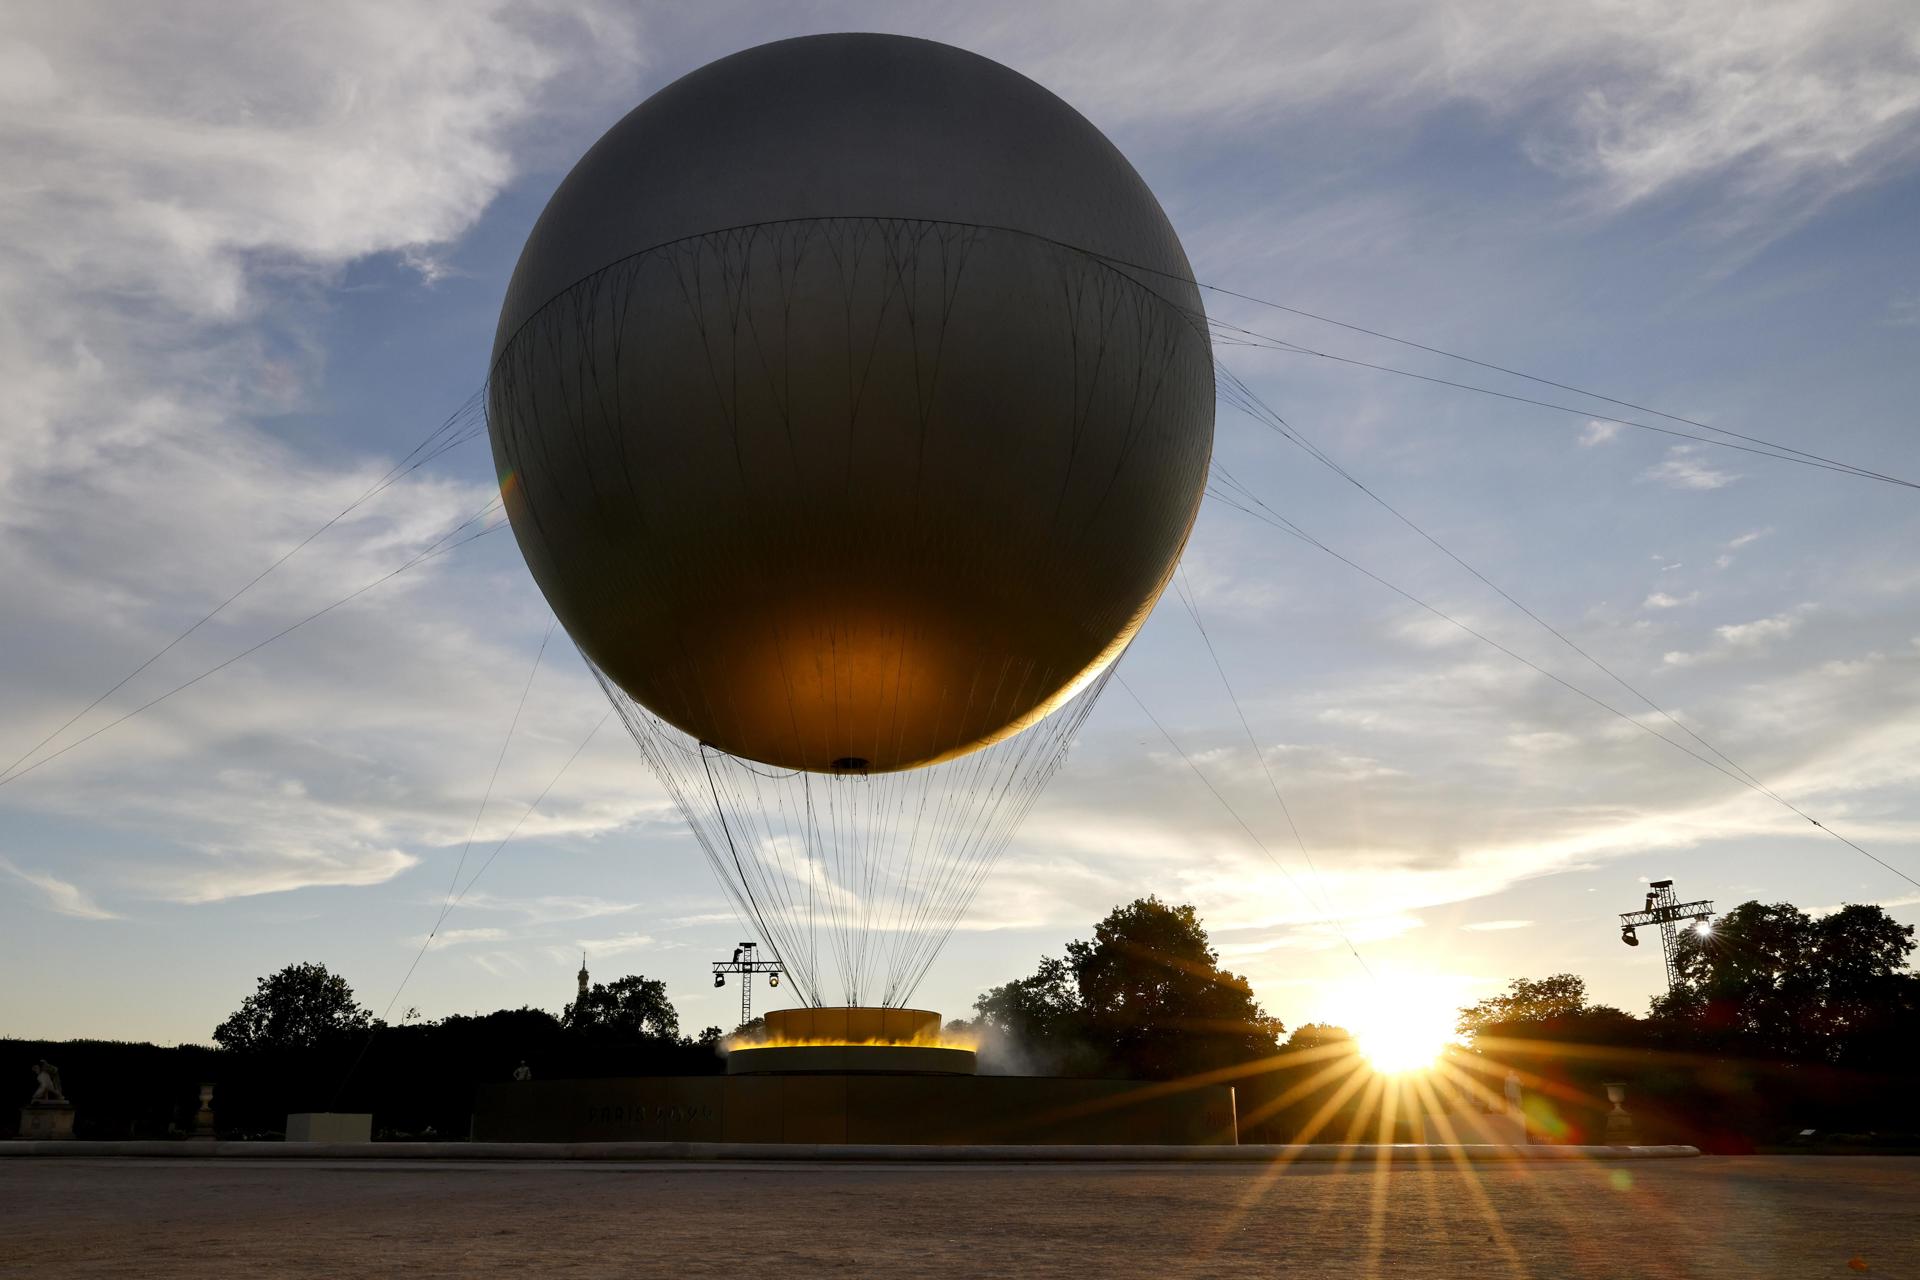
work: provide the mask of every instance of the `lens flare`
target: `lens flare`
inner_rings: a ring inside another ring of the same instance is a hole
[[[1391,984],[1384,980],[1356,993],[1348,1020],[1360,1052],[1375,1072],[1397,1075],[1430,1069],[1453,1040],[1455,1015],[1453,1004],[1432,991],[1413,984]]]

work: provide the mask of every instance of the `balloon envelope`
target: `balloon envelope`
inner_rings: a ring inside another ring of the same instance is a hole
[[[837,35],[783,41],[724,58],[662,89],[603,136],[566,178],[531,233],[502,309],[489,392],[490,433],[515,534],[540,587],[585,655],[639,704],[700,741],[752,761],[812,771],[892,771],[950,758],[1017,733],[1084,688],[1129,642],[1173,570],[1204,489],[1214,416],[1211,350],[1185,254],[1150,190],[1099,130],[1043,88],[994,62],[941,44],[893,36]]]

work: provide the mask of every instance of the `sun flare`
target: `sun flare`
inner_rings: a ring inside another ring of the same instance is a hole
[[[1359,1052],[1377,1073],[1397,1075],[1431,1068],[1453,1040],[1455,1012],[1451,1004],[1432,991],[1412,985],[1389,985],[1384,982],[1357,994],[1348,1016]]]

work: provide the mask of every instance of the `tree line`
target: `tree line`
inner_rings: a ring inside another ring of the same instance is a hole
[[[1513,979],[1504,991],[1459,1010],[1456,1062],[1466,1068],[1519,1070],[1554,1107],[1564,1137],[1599,1133],[1606,1080],[1627,1080],[1647,1137],[1700,1141],[1721,1150],[1774,1142],[1803,1128],[1920,1131],[1911,1081],[1920,1050],[1920,979],[1909,967],[1915,932],[1876,906],[1854,905],[1816,916],[1783,903],[1745,902],[1720,918],[1711,933],[1680,934],[1680,982],[1640,1016],[1589,1001],[1584,982],[1572,973]],[[43,1052],[60,1064],[88,1136],[148,1136],[187,1126],[199,1082],[217,1080],[216,1110],[223,1133],[271,1135],[294,1110],[369,1110],[389,1136],[464,1137],[474,1084],[509,1078],[521,1063],[537,1078],[719,1073],[719,1026],[684,1035],[664,982],[636,974],[593,986],[557,1015],[533,1007],[386,1025],[359,1004],[346,981],[317,963],[296,963],[266,977],[212,1033],[215,1048],[11,1042],[9,1055],[27,1063]],[[1119,907],[1028,975],[988,989],[950,1030],[979,1037],[987,1070],[1159,1080],[1202,1078],[1236,1085],[1245,1141],[1291,1141],[1315,1123],[1323,1134],[1359,1131],[1368,1097],[1327,1065],[1356,1051],[1346,1029],[1313,1023],[1289,1031],[1261,1007],[1246,979],[1224,968],[1194,907],[1147,897]]]

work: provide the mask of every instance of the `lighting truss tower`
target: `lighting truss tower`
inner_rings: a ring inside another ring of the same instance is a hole
[[[725,986],[727,974],[741,974],[741,1009],[740,1026],[751,1021],[751,1006],[752,976],[763,973],[769,975],[768,987],[777,988],[784,970],[778,960],[759,960],[756,955],[757,943],[747,940],[736,947],[731,960],[713,962],[714,987]]]
[[[1650,883],[1643,910],[1621,914],[1623,944],[1638,946],[1637,928],[1657,925],[1661,932],[1669,993],[1680,985],[1676,939],[1679,925],[1684,922],[1697,929],[1703,929],[1711,924],[1712,900],[1701,900],[1683,903],[1677,901],[1672,879]]]

